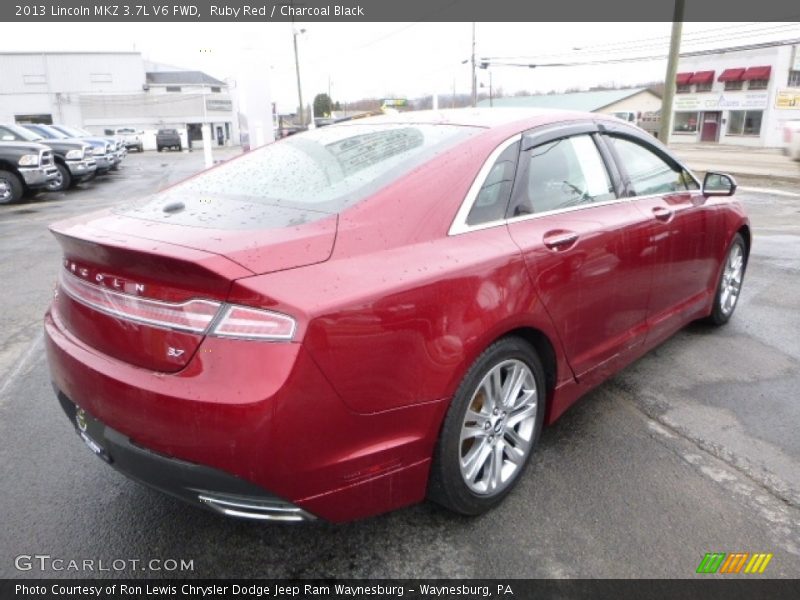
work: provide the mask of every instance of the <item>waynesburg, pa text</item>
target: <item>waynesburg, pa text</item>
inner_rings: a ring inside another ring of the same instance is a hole
[[[465,584],[452,585],[440,584],[434,585],[420,584],[411,586],[374,584],[292,585],[273,584],[269,585],[259,584],[198,585],[190,584],[132,584],[121,583],[104,585],[68,585],[64,584],[36,585],[15,584],[16,596],[38,596],[42,595],[104,598],[116,596],[184,596],[194,598],[210,598],[234,596],[288,598],[316,596],[321,597],[373,596],[384,597],[402,597],[407,593],[411,595],[419,594],[425,597],[443,597],[462,596],[472,598],[482,598],[515,596],[512,587],[507,584],[487,585]]]

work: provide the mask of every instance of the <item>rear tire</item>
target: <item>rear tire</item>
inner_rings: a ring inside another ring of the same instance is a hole
[[[24,187],[20,179],[17,175],[10,171],[0,170],[0,205],[18,202],[22,198],[24,191]]]
[[[467,515],[478,515],[498,504],[509,494],[527,467],[541,431],[544,417],[546,392],[544,370],[540,360],[533,348],[520,337],[506,337],[492,344],[473,364],[465,376],[456,393],[446,416],[432,463],[428,492],[428,498],[455,512]]]
[[[736,307],[740,295],[747,262],[747,251],[742,235],[737,233],[731,242],[723,265],[714,299],[714,304],[711,314],[707,321],[714,325],[719,326],[726,324],[732,316]]]

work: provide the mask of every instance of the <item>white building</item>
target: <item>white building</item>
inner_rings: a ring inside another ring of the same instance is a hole
[[[765,147],[781,147],[784,121],[800,119],[800,39],[778,45],[766,44],[726,49],[710,54],[697,53],[681,56],[676,79],[677,88],[673,104],[672,132],[670,136],[670,143],[696,142]]]
[[[216,145],[239,144],[238,118],[227,84],[201,72],[175,69],[165,71],[145,62],[138,52],[69,53],[0,53],[0,122],[60,123],[82,127],[99,134],[118,127],[133,127],[144,131],[145,148],[155,148],[155,131],[160,128],[176,128],[187,147],[189,139],[200,146],[202,124],[210,125],[212,142]]]

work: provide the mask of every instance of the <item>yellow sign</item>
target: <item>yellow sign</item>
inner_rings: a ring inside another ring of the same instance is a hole
[[[800,89],[798,90],[779,90],[776,95],[775,107],[781,109],[791,109],[800,110]]]

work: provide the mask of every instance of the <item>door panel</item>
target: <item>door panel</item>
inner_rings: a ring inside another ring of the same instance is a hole
[[[620,200],[603,158],[590,135],[575,136],[543,142],[522,151],[512,194],[508,226],[511,237],[521,249],[534,286],[558,331],[575,375],[592,379],[590,372],[601,378],[610,372],[617,356],[643,343],[654,256],[650,250],[649,221],[628,200]]]
[[[649,220],[648,234],[655,267],[651,293],[648,305],[648,328],[653,329],[652,336],[658,338],[682,325],[706,300],[707,282],[715,266],[715,239],[714,212],[707,209],[706,202],[693,178],[678,165],[643,141],[619,136],[607,136],[608,145],[617,158],[625,183],[626,193],[644,218]]]

